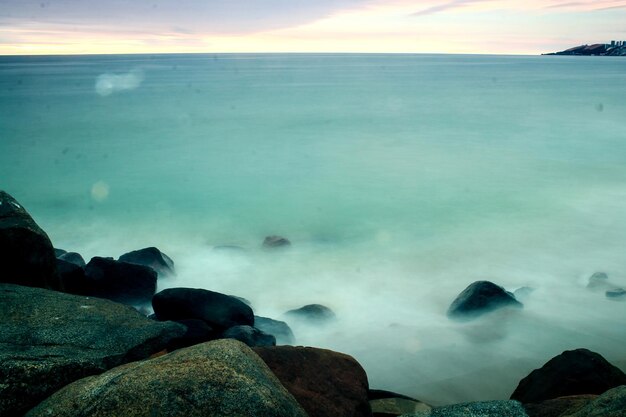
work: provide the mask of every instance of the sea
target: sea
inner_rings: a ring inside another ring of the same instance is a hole
[[[171,287],[203,288],[247,298],[258,315],[285,320],[284,311],[310,304],[322,304],[334,310],[337,320],[324,326],[290,322],[298,343],[352,354],[366,370],[371,388],[392,390],[437,405],[464,401],[508,398],[521,378],[564,350],[588,347],[626,371],[626,302],[606,298],[605,289],[626,287],[626,58],[615,57],[392,54],[171,54],[167,55],[0,56],[0,187],[21,202],[58,248],[81,253],[88,260],[95,255],[117,257],[128,251],[155,245],[175,261],[177,276],[159,280],[159,290]],[[522,310],[494,312],[468,322],[455,322],[445,315],[450,304],[470,283],[486,279],[519,294]],[[279,250],[263,249],[262,241],[271,234],[288,238],[292,246]],[[606,272],[609,283],[598,291],[586,287],[593,273]]]

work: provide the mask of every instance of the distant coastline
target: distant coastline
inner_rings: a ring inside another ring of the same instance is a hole
[[[588,56],[626,56],[626,41],[611,41],[610,43],[604,44],[581,45],[567,49],[563,51],[543,54],[541,55],[565,55]]]

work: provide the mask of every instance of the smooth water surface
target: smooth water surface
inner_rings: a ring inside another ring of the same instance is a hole
[[[146,246],[158,246],[177,262],[178,277],[160,282],[160,287],[183,286],[201,287],[249,298],[258,314],[279,318],[284,311],[310,303],[322,303],[336,310],[339,322],[317,330],[293,323],[298,343],[335,349],[354,355],[368,371],[371,387],[395,390],[435,403],[508,397],[522,377],[564,349],[583,347],[595,350],[625,369],[626,302],[615,302],[585,288],[589,275],[604,270],[616,286],[626,286],[626,59],[614,57],[566,57],[411,55],[226,54],[212,55],[0,57],[0,187],[17,198],[49,234],[55,246],[93,256],[114,256]],[[466,325],[450,322],[444,314],[453,298],[471,282],[487,278],[511,290],[524,286],[534,287],[521,312],[496,314]],[[271,233],[288,237],[294,243],[288,251],[261,251],[262,239]],[[238,245],[247,250],[234,252],[212,250],[217,245]]]

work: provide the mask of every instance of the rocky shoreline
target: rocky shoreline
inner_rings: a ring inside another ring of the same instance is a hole
[[[175,273],[175,262],[154,246],[124,254],[119,259],[96,257],[86,263],[80,254],[55,248],[46,234],[15,198],[0,190],[0,416],[238,416],[275,417],[504,416],[624,416],[626,408],[626,375],[596,352],[581,348],[561,353],[522,379],[509,400],[484,401],[434,407],[414,398],[370,387],[365,369],[352,357],[343,353],[312,347],[295,346],[297,340],[289,326],[291,320],[303,320],[317,327],[335,319],[335,312],[318,303],[287,311],[281,320],[258,316],[245,299],[204,289],[172,288],[157,292],[157,281]],[[461,324],[498,309],[521,311],[523,296],[532,289],[512,293],[487,280],[471,283],[451,304],[447,316]],[[589,289],[605,291],[607,299],[624,300],[625,291],[610,284],[606,274],[596,273],[589,280]],[[266,250],[279,251],[292,244],[285,237],[269,236],[264,243]]]

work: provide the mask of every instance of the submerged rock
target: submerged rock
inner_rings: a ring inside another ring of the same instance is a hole
[[[276,346],[276,338],[272,335],[266,333],[256,328],[246,325],[242,325],[240,326],[233,326],[222,333],[222,338],[227,338],[239,340],[250,347]]]
[[[265,362],[287,389],[296,399],[311,417],[349,416],[354,417],[371,417],[371,410],[368,400],[368,382],[366,373],[357,361],[348,355],[328,350],[305,347],[278,346],[274,347],[255,348],[254,350]]]
[[[119,261],[146,266],[150,267],[156,271],[159,276],[175,275],[174,263],[172,259],[155,247],[149,247],[127,253],[119,257]]]
[[[242,343],[232,340],[219,340],[176,351],[154,359],[124,365],[97,376],[83,379],[60,390],[28,413],[28,417],[46,416],[69,417],[103,417],[108,416],[161,417],[176,416],[203,417],[208,416],[303,417],[307,416],[295,399],[285,389],[259,357]]]
[[[626,384],[626,375],[619,369],[608,362],[600,354],[584,349],[575,349],[577,350],[566,351],[551,359],[539,369],[535,369],[527,376],[521,380],[511,397],[524,403],[535,403],[559,397],[584,394],[600,394],[614,387]]]
[[[220,293],[202,289],[182,288],[170,288],[155,294],[152,300],[154,311],[159,320],[170,320],[199,319],[206,322],[217,331],[221,331],[237,325],[245,325],[254,326],[254,317],[252,309],[241,301],[233,297]]]
[[[86,264],[83,258],[79,253],[73,252],[67,252],[57,257],[57,259],[60,259],[74,264],[83,268],[87,265]]]
[[[502,307],[513,307],[520,308],[524,306],[510,293],[506,291],[501,287],[489,281],[478,281],[471,284],[457,296],[450,306],[447,313],[448,317],[455,319],[470,319]]]
[[[255,327],[268,334],[273,335],[276,339],[276,344],[281,345],[291,345],[295,343],[295,337],[290,327],[283,321],[276,320],[269,318],[259,316],[255,316]]]
[[[336,319],[335,313],[329,308],[320,304],[310,304],[297,309],[290,310],[285,313],[285,316],[289,318],[301,320],[316,324],[325,323]]]
[[[626,291],[622,288],[616,288],[605,292],[605,294],[608,299],[617,300],[626,300]]]
[[[21,415],[57,390],[78,379],[101,372],[127,362],[146,358],[153,353],[162,350],[173,338],[183,334],[184,327],[173,323],[160,323],[147,319],[132,308],[106,300],[65,294],[59,292],[8,284],[0,284],[0,416]]]
[[[291,242],[286,238],[279,236],[268,236],[264,239],[263,246],[263,247],[268,248],[273,248],[286,247],[291,245]]]
[[[597,291],[609,289],[611,285],[609,281],[608,276],[605,272],[595,272],[588,280],[587,288],[591,290]]]
[[[35,222],[27,211],[10,195],[4,191],[0,191],[0,282],[12,283],[27,286],[58,289],[55,252],[48,236]]]
[[[152,268],[140,265],[117,261],[110,258],[95,257],[90,260],[85,269],[85,274],[87,279],[86,292],[84,295],[88,295],[108,299],[119,302],[133,305],[140,304],[149,303],[156,290],[157,274]]]

